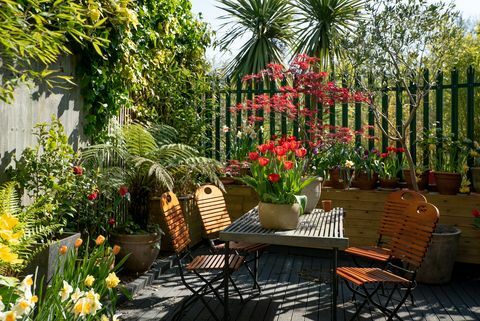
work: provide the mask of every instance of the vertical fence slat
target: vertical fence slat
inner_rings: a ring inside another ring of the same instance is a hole
[[[253,80],[248,80],[247,83],[247,100],[249,100],[251,101],[253,97],[253,87],[254,85]],[[253,113],[251,109],[247,109],[247,123],[250,122],[250,118],[253,114]]]
[[[357,102],[355,104],[355,118],[354,116],[355,121],[355,125],[354,127],[355,131],[359,131],[361,129],[362,121],[362,115],[361,110],[362,106],[361,103]],[[361,80],[359,75],[355,75],[355,90],[357,90],[360,86],[360,84]],[[361,145],[361,137],[360,135],[356,135],[355,139],[356,143],[357,146]]]
[[[236,103],[237,105],[241,103],[242,101],[242,81],[240,77],[237,79],[236,92]],[[240,127],[241,129],[242,121],[242,114],[239,110],[237,113],[236,122],[237,131]]]
[[[287,117],[286,112],[282,112],[281,115],[281,131],[282,135],[286,135],[287,133]],[[285,77],[282,81],[282,87],[285,87],[287,83],[287,81]]]
[[[430,126],[430,94],[429,96],[430,90],[427,90],[426,89],[430,86],[429,74],[429,71],[427,68],[424,72],[423,77],[423,81],[424,91],[426,90],[426,91],[425,95],[423,98],[423,136],[425,139],[425,133],[429,130]],[[423,151],[422,150],[423,156],[423,164],[425,168],[428,168],[429,166],[430,161],[429,156],[429,152]]]
[[[342,106],[342,127],[348,127],[348,107],[349,109],[348,103],[343,103]],[[342,79],[342,88],[347,88],[347,81],[346,76],[347,78],[346,74]]]
[[[227,88],[225,96],[225,124],[228,129],[225,133],[225,144],[226,160],[230,160],[231,158],[231,110],[230,112],[231,106],[231,96],[230,85],[230,81],[227,79],[228,88]]]
[[[369,107],[368,112],[368,123],[369,127],[368,132],[369,139],[368,140],[368,149],[371,150],[374,148],[375,142],[372,138],[375,134],[374,125],[375,123],[373,109]],[[373,77],[370,73],[368,79],[369,88],[374,88],[374,82]]]
[[[396,120],[396,124],[397,130],[401,132],[402,128],[403,118],[402,97],[402,89],[399,83],[397,83],[395,89],[395,100]],[[400,147],[398,142],[396,147]]]
[[[451,83],[452,87],[451,92],[451,129],[453,137],[452,137],[454,140],[458,140],[458,131],[459,133],[458,124],[458,71],[455,67],[452,71],[451,76]]]
[[[311,118],[309,115],[309,114],[305,114],[305,127],[306,131],[305,135],[305,139],[310,140],[311,140],[311,131],[310,133],[311,125]],[[312,97],[309,95],[305,95],[304,98],[305,100],[304,105],[306,109],[307,112],[310,113],[311,111],[311,105]]]
[[[389,130],[388,122],[387,120],[389,111],[388,110],[388,104],[389,98],[388,89],[388,85],[385,81],[385,83],[382,89],[382,112],[383,116],[381,121],[381,125],[384,130],[388,132]],[[386,148],[388,147],[388,138],[386,134],[382,131],[382,152],[386,152]]]
[[[294,98],[294,104],[296,107],[297,108],[295,117],[293,121],[293,135],[297,138],[299,138],[299,123],[300,119],[299,114],[300,113],[299,106],[299,98]],[[294,84],[295,84],[297,80],[295,78],[294,80]]]
[[[260,108],[257,113],[257,116],[261,118],[261,120],[259,121],[259,125],[262,129],[264,126],[264,122],[263,118],[264,116],[264,112],[263,108]],[[263,89],[263,81],[260,81],[256,87],[256,95],[262,95],[264,94]],[[263,130],[259,130],[261,131],[258,131],[258,141],[260,144],[263,143]]]
[[[473,66],[469,66],[467,70],[467,129],[466,134],[467,132],[467,138],[472,141],[472,145],[475,138],[474,131],[474,123],[475,107],[474,100],[475,88],[474,90],[475,72]],[[469,156],[469,166],[473,166],[473,159]]]
[[[212,158],[213,154],[212,153],[213,142],[212,127],[212,111],[213,107],[212,102],[212,94],[210,91],[206,96],[206,104],[205,117],[205,121],[207,125],[206,134],[207,139],[206,140],[205,149],[206,157]]]
[[[221,140],[220,131],[221,121],[220,117],[221,107],[221,92],[217,81],[217,93],[215,99],[216,106],[215,111],[216,109],[215,116],[215,157],[217,161],[219,161],[221,156],[220,151],[221,153]]]
[[[416,131],[417,124],[417,120],[416,113],[415,115],[412,122],[410,126],[410,150],[411,154],[414,164],[416,164],[417,157],[416,153],[417,153],[416,145],[417,129]],[[412,97],[410,97],[410,112],[415,108],[417,101],[418,97],[416,96],[417,92],[417,86],[412,81],[409,86]]]
[[[269,123],[270,131],[269,129],[270,137],[270,138],[276,134],[276,118],[275,111],[272,109],[270,112],[270,118]],[[274,96],[276,92],[276,84],[275,80],[270,80],[270,87],[269,85],[270,93],[270,98]]]
[[[437,150],[441,148],[442,144],[440,141],[440,139],[443,134],[443,74],[444,73],[440,72],[437,74],[436,85],[436,126],[438,130],[437,131],[437,138],[439,138],[437,144]],[[439,157],[442,155],[439,153],[437,153],[437,157]]]

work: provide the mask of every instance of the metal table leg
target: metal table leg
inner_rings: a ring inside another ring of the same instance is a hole
[[[331,307],[331,319],[332,321],[336,321],[337,319],[337,307],[338,285],[338,278],[336,274],[336,269],[338,266],[338,248],[333,248],[332,259],[332,270],[331,291],[332,298]]]
[[[230,320],[229,309],[229,289],[228,291],[229,283],[229,253],[229,241],[225,242],[225,255],[224,276],[224,312],[223,321],[228,321]]]

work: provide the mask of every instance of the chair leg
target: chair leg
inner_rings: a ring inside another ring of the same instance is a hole
[[[240,299],[240,300],[243,304],[244,300],[243,297],[238,287],[233,280],[230,274],[229,279],[238,295],[239,295]]]

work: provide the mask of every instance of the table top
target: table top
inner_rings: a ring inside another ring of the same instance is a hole
[[[344,237],[343,225],[344,217],[344,212],[342,208],[335,208],[328,212],[324,212],[323,209],[315,209],[312,213],[301,215],[297,229],[293,230],[283,231],[265,229],[260,226],[257,207],[255,207],[234,222],[228,227],[220,232],[219,239],[226,241],[234,241],[254,243],[260,243],[323,249],[330,249],[334,248],[343,249],[348,247],[348,238]]]

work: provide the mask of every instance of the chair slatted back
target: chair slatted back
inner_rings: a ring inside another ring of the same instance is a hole
[[[195,193],[195,198],[203,224],[204,230],[208,237],[214,236],[218,232],[222,231],[231,224],[231,219],[228,212],[223,193],[219,188],[213,185],[205,185],[198,188]]]
[[[439,219],[439,210],[432,204],[425,202],[417,202],[419,203],[409,205],[406,209],[403,221],[392,240],[391,245],[391,250],[392,256],[403,261],[416,269],[420,266],[425,256],[432,238],[432,234],[435,229]]]
[[[417,192],[408,190],[401,190],[392,193],[388,196],[384,206],[384,211],[381,218],[378,233],[381,236],[385,236],[391,238],[393,237],[396,231],[395,227],[403,218],[405,209],[411,204],[414,204],[418,202],[427,202],[425,196]]]
[[[184,215],[177,197],[173,192],[167,192],[161,195],[161,205],[165,219],[168,232],[172,239],[172,244],[174,249],[176,253],[181,253],[187,248],[191,241],[187,225],[185,221]]]

